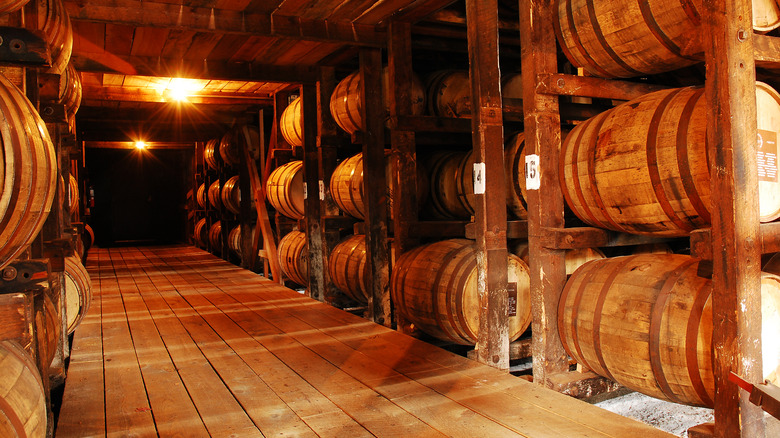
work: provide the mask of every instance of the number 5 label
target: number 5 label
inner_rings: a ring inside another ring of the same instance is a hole
[[[535,155],[527,155],[525,158],[525,168],[526,190],[538,190],[540,187],[539,160],[539,156],[534,154]]]

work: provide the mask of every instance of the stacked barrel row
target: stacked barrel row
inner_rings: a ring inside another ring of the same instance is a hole
[[[239,221],[241,213],[241,203],[242,195],[240,187],[239,166],[244,164],[243,151],[258,143],[259,131],[255,128],[241,125],[234,128],[218,139],[211,139],[204,144],[203,161],[205,165],[202,182],[198,187],[195,194],[196,210],[196,219],[193,230],[195,244],[203,248],[207,248],[217,254],[223,254],[223,221],[227,240],[227,249],[238,258],[242,258],[242,235]],[[249,236],[254,240],[255,233],[254,226]],[[250,210],[254,213],[254,204]]]
[[[70,61],[73,40],[71,24],[62,0],[42,0],[36,2],[35,13],[23,17],[21,9],[28,1],[10,0],[0,5],[0,26],[16,26],[21,22],[41,36],[47,44],[51,63],[49,68],[40,70],[39,83],[29,83],[24,67],[6,66],[0,78],[0,110],[5,128],[1,131],[0,174],[0,268],[3,272],[3,281],[12,281],[15,276],[24,274],[25,264],[16,260],[38,236],[51,210],[62,209],[66,218],[71,215],[78,216],[79,183],[71,176],[67,182],[62,180],[58,165],[59,160],[46,124],[21,90],[39,88],[41,105],[62,105],[69,132],[75,132],[75,114],[80,105],[82,89],[80,76]],[[48,396],[50,368],[56,356],[62,359],[62,352],[68,349],[60,344],[66,336],[74,331],[88,310],[91,297],[89,277],[78,254],[65,258],[63,284],[52,282],[43,287],[0,294],[0,311],[5,322],[0,339],[0,436],[19,436],[44,437],[52,426],[48,422]],[[55,197],[60,199],[60,205],[54,205]]]
[[[558,310],[558,328],[566,351],[581,365],[632,389],[678,403],[712,407],[714,395],[713,350],[712,265],[684,254],[643,254],[596,260],[584,264],[571,275],[561,297]],[[579,124],[566,136],[560,152],[559,180],[567,205],[578,218],[590,225],[621,232],[663,237],[688,237],[691,231],[711,226],[712,205],[707,136],[707,104],[703,86],[656,91],[615,107]],[[670,72],[699,62],[701,23],[697,4],[652,0],[637,8],[627,2],[600,0],[559,0],[556,5],[555,24],[558,41],[569,61],[595,77],[624,78]],[[778,180],[777,139],[780,128],[780,94],[760,81],[755,88],[758,124],[757,134],[759,214],[762,223],[780,218],[780,184]],[[775,340],[780,330],[780,277],[770,272],[761,273],[761,288],[753,292],[761,298],[763,368],[765,377],[777,383],[780,372],[780,347]],[[753,5],[753,28],[764,33],[780,25],[777,6],[774,1],[754,0]],[[763,269],[773,271],[771,262]]]

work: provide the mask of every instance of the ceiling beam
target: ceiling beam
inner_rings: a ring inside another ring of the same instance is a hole
[[[88,100],[134,102],[175,103],[168,97],[150,88],[104,87],[94,87],[91,86],[83,88],[83,92],[84,98]],[[230,105],[228,104],[245,105],[272,106],[274,100],[270,97],[259,95],[251,95],[247,93],[207,93],[197,92],[187,96],[187,101],[182,103],[199,104]]]
[[[130,56],[120,56],[101,50],[74,53],[71,61],[77,70],[83,72],[114,73],[128,75],[135,75],[161,77],[178,77],[196,79],[286,83],[315,83],[318,76],[318,68],[314,66],[279,66],[260,63],[175,59],[156,57]],[[75,34],[82,48],[87,40]]]
[[[339,42],[364,46],[383,47],[386,43],[386,32],[377,30],[376,26],[345,21],[318,20],[274,14],[251,13],[221,9],[195,7],[150,1],[128,0],[112,0],[108,2],[101,0],[66,0],[65,5],[71,20],[109,23],[140,27],[166,28],[210,33],[237,34],[255,36],[282,37],[301,40]]]

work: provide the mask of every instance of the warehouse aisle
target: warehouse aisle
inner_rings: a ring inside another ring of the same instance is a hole
[[[196,436],[416,437],[439,436],[478,437],[523,436],[531,437],[670,436],[653,428],[537,386],[320,303],[192,247],[172,246],[148,248],[92,249],[89,264],[94,296],[89,313],[76,332],[56,437],[115,436]]]

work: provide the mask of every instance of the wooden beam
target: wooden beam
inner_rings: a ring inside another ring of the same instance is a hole
[[[84,98],[91,100],[122,102],[137,102],[176,103],[176,101],[150,88],[95,87],[83,87]],[[188,96],[182,105],[191,104],[204,105],[257,105],[270,107],[273,103],[272,98],[261,94],[216,92],[209,93],[199,92]]]
[[[539,93],[536,88],[539,75],[557,73],[557,49],[553,25],[556,2],[552,0],[520,0],[519,19],[522,49],[523,100],[527,154],[538,156],[540,189],[527,191],[529,234],[531,285],[533,345],[533,373],[535,383],[547,386],[552,376],[568,371],[568,359],[560,339],[557,326],[557,305],[566,280],[563,250],[546,248],[543,243],[544,228],[564,228],[563,198],[558,180],[558,153],[561,143],[561,117],[559,113],[558,97]]]
[[[366,236],[366,257],[369,295],[368,302],[368,317],[376,323],[390,327],[392,323],[389,287],[389,251],[387,237],[387,194],[385,174],[384,137],[384,106],[382,102],[382,87],[381,80],[382,66],[380,49],[365,49],[360,50],[361,93],[363,100],[361,115],[364,122],[363,143],[363,168],[364,172],[363,187],[367,231]]]
[[[97,149],[136,149],[136,143],[132,141],[84,141],[84,148]],[[195,144],[188,142],[173,142],[152,141],[146,142],[145,149],[189,149],[194,150]]]
[[[394,236],[393,243],[394,253],[397,257],[419,244],[419,239],[413,238],[412,231],[417,228],[411,225],[418,220],[417,167],[416,140],[414,131],[391,129],[390,138],[392,151],[393,169],[392,189],[393,197],[392,211]],[[388,72],[389,89],[394,91],[389,96],[390,117],[398,118],[403,115],[412,115],[411,95],[413,79],[411,37],[411,25],[408,23],[393,21],[388,26]],[[404,323],[397,326],[403,327]]]
[[[476,235],[477,277],[480,314],[476,348],[478,361],[502,370],[509,369],[508,306],[506,227],[507,222],[504,162],[503,116],[500,83],[498,40],[498,19],[497,0],[466,0],[467,27],[472,105],[472,138],[474,155],[474,191],[476,196],[475,217]]]
[[[713,318],[719,329],[713,331],[712,347],[715,384],[715,437],[764,437],[763,412],[749,401],[749,396],[728,380],[731,371],[750,381],[763,381],[761,349],[762,332],[761,311],[759,209],[756,140],[757,125],[756,116],[754,46],[751,26],[752,6],[750,0],[711,0],[703,3],[701,32],[705,51],[706,80],[708,165],[711,170],[712,212],[713,284],[712,300]]]
[[[705,229],[696,230],[690,234],[690,241],[691,255],[698,258],[706,260],[712,260],[713,255],[712,250],[712,233],[710,227]],[[770,223],[762,223],[759,228],[761,244],[760,249],[760,254],[768,254],[780,252],[780,222],[772,222]]]
[[[591,227],[573,227],[569,228],[545,228],[541,240],[544,247],[552,249],[579,249],[595,247],[609,247],[639,245],[666,242],[674,239],[660,237],[622,233]]]
[[[303,115],[303,161],[304,183],[304,215],[306,223],[306,233],[308,245],[308,251],[309,275],[307,293],[310,297],[323,302],[326,281],[325,274],[327,260],[323,250],[323,231],[321,225],[321,202],[325,194],[319,192],[319,163],[317,145],[317,122],[318,106],[317,89],[315,85],[301,85],[302,111]]]
[[[315,41],[340,42],[365,46],[382,47],[385,42],[385,35],[374,26],[346,21],[317,20],[271,13],[251,13],[222,9],[197,7],[157,2],[149,2],[137,0],[112,0],[109,4],[100,0],[65,1],[66,10],[72,21],[80,21],[109,23],[137,27],[160,28],[222,34],[234,34],[250,36],[283,37],[293,39]]]
[[[71,61],[76,69],[81,72],[114,73],[133,75],[161,77],[175,77],[195,79],[226,80],[284,83],[288,82],[299,83],[315,83],[317,70],[314,66],[281,66],[258,63],[206,60],[194,60],[178,58],[171,58],[118,55],[106,52],[101,48],[96,47],[94,51],[74,53]],[[81,40],[79,46],[84,46],[92,43],[77,34],[74,38]]]
[[[658,85],[597,78],[554,73],[545,73],[540,75],[537,80],[537,91],[542,94],[577,96],[607,99],[624,100],[631,100],[652,92],[669,88]]]
[[[399,13],[393,16],[393,20],[411,23],[414,23],[454,3],[454,0],[417,0],[411,5]]]

